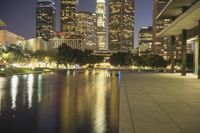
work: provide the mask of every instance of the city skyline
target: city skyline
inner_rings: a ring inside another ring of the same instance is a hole
[[[19,34],[19,35],[23,36],[28,39],[35,37],[35,18],[36,12],[35,10],[37,2],[33,2],[22,0],[21,0],[17,3],[11,2],[11,0],[3,0],[1,6],[0,4],[0,8],[4,11],[0,13],[1,19],[7,23],[7,26],[3,28]],[[138,32],[141,26],[147,26],[152,25],[152,8],[153,0],[145,0],[143,1],[135,0],[135,7],[136,11],[135,16],[135,38],[134,40],[135,42],[136,47],[138,43]],[[80,11],[86,11],[95,12],[96,4],[96,0],[79,0],[78,9]],[[59,21],[60,13],[60,7],[59,0],[54,0],[56,8],[56,18],[57,22],[56,23],[56,30],[59,31],[60,27],[60,19]],[[107,10],[108,13],[108,0],[106,0]],[[9,11],[12,7],[13,11],[14,12]],[[14,3],[12,4],[9,3]],[[140,7],[145,7],[143,8]],[[25,21],[26,23],[23,22]]]

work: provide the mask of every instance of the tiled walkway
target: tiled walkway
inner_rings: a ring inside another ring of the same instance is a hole
[[[123,72],[121,78],[120,101],[120,133],[200,133],[200,81],[193,77],[183,77],[179,75],[175,74],[137,73]]]

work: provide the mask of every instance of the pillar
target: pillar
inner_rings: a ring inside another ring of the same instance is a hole
[[[187,53],[186,49],[187,43],[187,30],[183,30],[182,33],[182,67],[181,74],[182,76],[186,76],[186,72],[187,58]]]
[[[199,65],[199,44],[198,40],[195,40],[194,43],[194,71],[195,75],[198,75]]]
[[[174,73],[174,68],[175,64],[174,53],[176,45],[175,44],[176,39],[175,36],[171,36],[171,47],[170,51],[171,65],[171,72]]]

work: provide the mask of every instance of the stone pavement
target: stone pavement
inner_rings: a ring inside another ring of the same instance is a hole
[[[120,133],[200,133],[200,81],[195,78],[191,76],[183,77],[178,74],[140,73],[127,72],[123,72],[121,75],[120,103]]]

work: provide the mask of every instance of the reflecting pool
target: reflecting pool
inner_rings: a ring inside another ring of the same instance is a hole
[[[119,105],[119,95],[120,77],[120,73],[116,72],[102,71],[67,71],[65,72],[59,72],[55,73],[32,75],[34,74],[6,77],[0,77],[0,133],[118,133]]]

